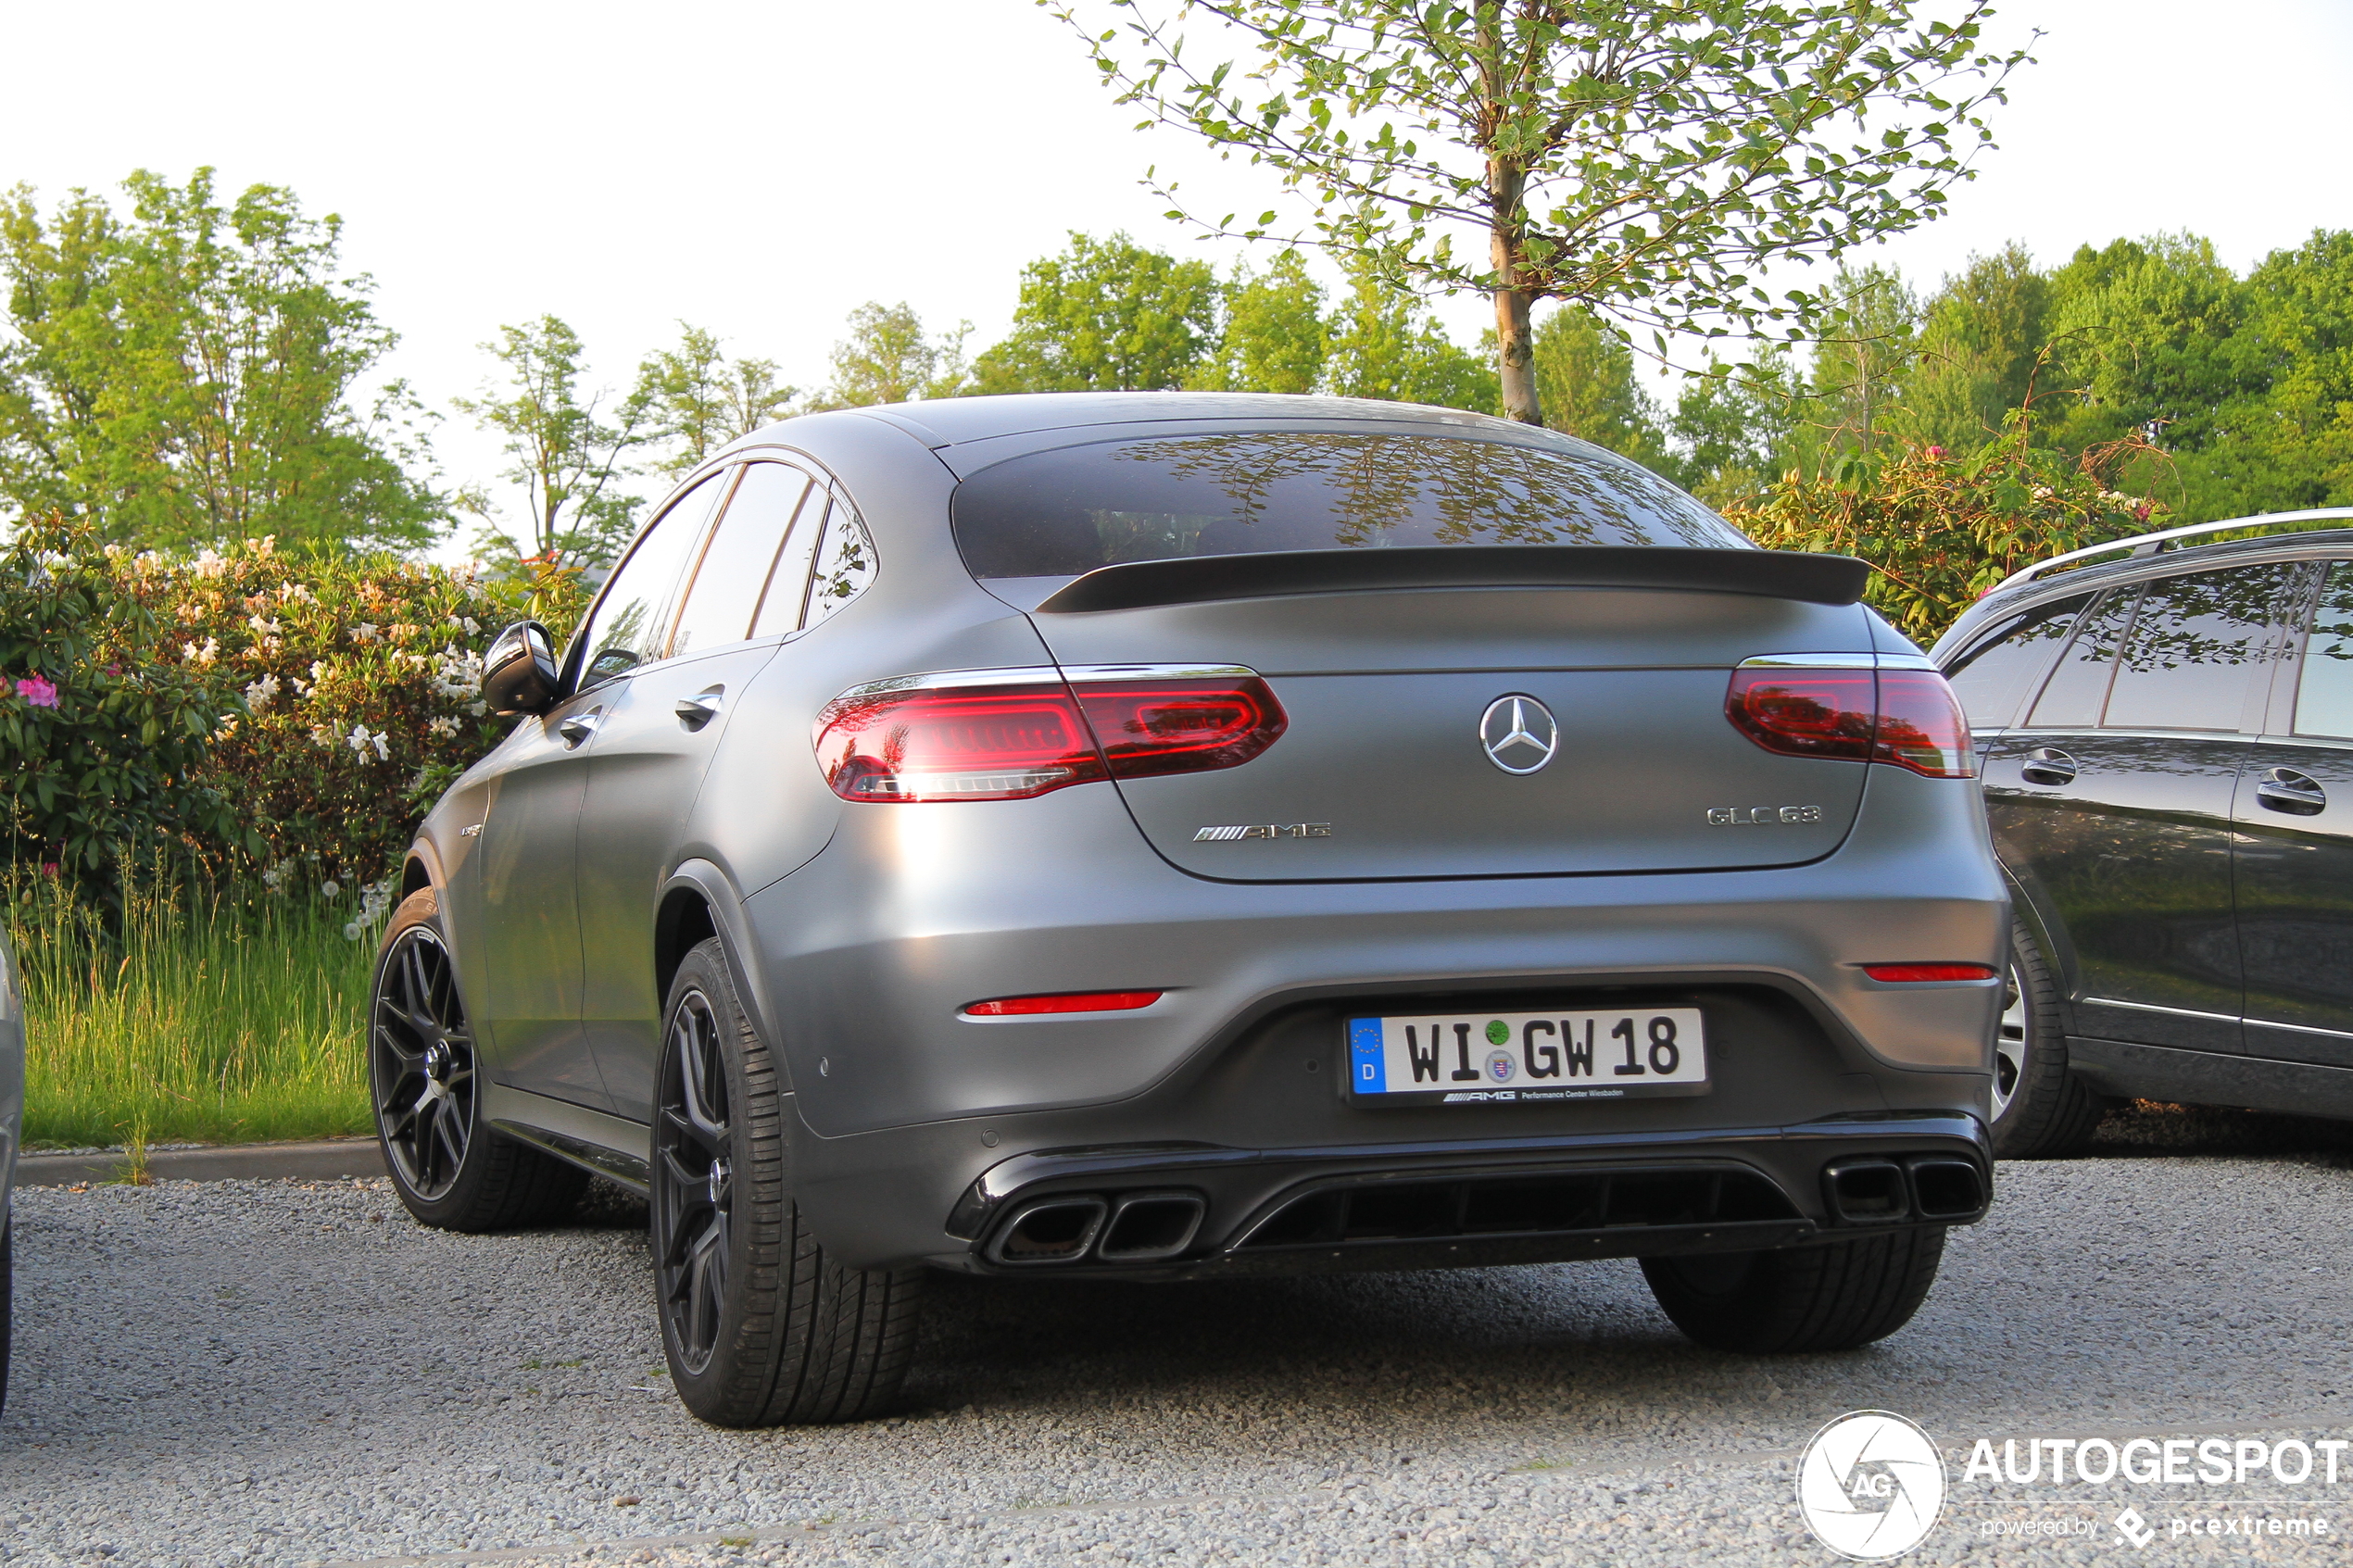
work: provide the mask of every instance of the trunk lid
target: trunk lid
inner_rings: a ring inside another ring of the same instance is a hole
[[[1783,866],[1821,858],[1841,843],[1860,806],[1867,763],[1768,754],[1732,726],[1724,710],[1730,671],[1746,658],[1793,653],[1855,653],[1868,666],[1872,637],[1863,608],[1722,593],[1613,587],[1509,587],[1342,592],[1033,615],[1052,655],[1076,680],[1088,665],[1243,665],[1265,676],[1289,715],[1285,734],[1252,762],[1217,771],[1119,780],[1116,784],[1140,830],[1163,856],[1189,873],[1244,882],[1653,872]],[[1522,728],[1541,742],[1549,711],[1557,733],[1549,762],[1527,740],[1507,741],[1516,696]]]

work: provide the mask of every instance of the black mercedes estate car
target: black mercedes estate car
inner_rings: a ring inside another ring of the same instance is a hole
[[[2353,530],[2313,527],[2353,518],[2353,509],[2322,509],[2178,528],[2059,557],[2019,573],[1974,606],[1933,649],[1969,717],[1997,853],[2012,886],[2017,917],[1992,1106],[1996,1153],[2018,1157],[2068,1154],[2087,1141],[2107,1098],[2122,1096],[2353,1118]],[[2185,539],[2269,527],[2301,531],[2184,546]]]

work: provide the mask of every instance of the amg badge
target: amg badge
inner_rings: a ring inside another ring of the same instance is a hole
[[[1706,821],[1711,825],[1763,825],[1815,823],[1823,820],[1822,809],[1817,805],[1791,805],[1783,806],[1721,807],[1705,809]]]
[[[1323,838],[1331,836],[1332,829],[1329,823],[1302,822],[1289,824],[1259,824],[1202,826],[1194,834],[1194,842],[1228,842],[1289,838]]]

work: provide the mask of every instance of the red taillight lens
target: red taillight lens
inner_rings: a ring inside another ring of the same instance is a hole
[[[1235,767],[1259,755],[1283,734],[1288,720],[1271,690],[1257,676],[1144,681],[1028,682],[864,692],[837,699],[819,717],[814,739],[819,763],[834,791],[846,799],[871,802],[919,802],[1024,798],[1108,777],[1130,778]]]
[[[966,1016],[991,1017],[1139,1010],[1155,1003],[1164,993],[1158,991],[1121,991],[1030,996],[971,1002],[962,1010]]]
[[[1783,755],[1891,763],[1931,778],[1966,778],[1973,774],[1973,753],[1965,718],[1943,676],[1926,670],[1798,670],[1745,667],[1733,672],[1726,710],[1732,723],[1762,748]]]
[[[846,697],[830,704],[818,720],[816,747],[821,767],[837,794],[849,800],[905,802],[1020,798],[1108,776],[1081,715],[1061,682],[1046,684],[911,690]]]
[[[1903,963],[1899,964],[1867,964],[1861,967],[1870,978],[1884,983],[1940,983],[1982,981],[1993,979],[1996,971],[1985,965],[1949,963]]]
[[[1270,746],[1287,728],[1287,716],[1262,679],[1251,678],[1172,682],[1079,682],[1073,687],[1114,776],[1124,778],[1223,769],[1246,763]]]

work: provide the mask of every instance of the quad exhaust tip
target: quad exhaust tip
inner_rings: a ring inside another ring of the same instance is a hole
[[[1180,1255],[1191,1245],[1205,1217],[1205,1199],[1198,1193],[1178,1190],[1137,1192],[1108,1198],[1095,1194],[1061,1195],[1035,1199],[1018,1208],[1000,1229],[985,1253],[991,1261],[1017,1267],[1076,1263],[1088,1258],[1110,1264],[1158,1261]]]
[[[1887,1158],[1866,1158],[1838,1161],[1823,1169],[1825,1196],[1833,1219],[1842,1225],[1883,1225],[1909,1222],[1966,1223],[1982,1216],[1990,1198],[1984,1175],[1975,1162],[1960,1156],[1916,1156],[1900,1162]]]

